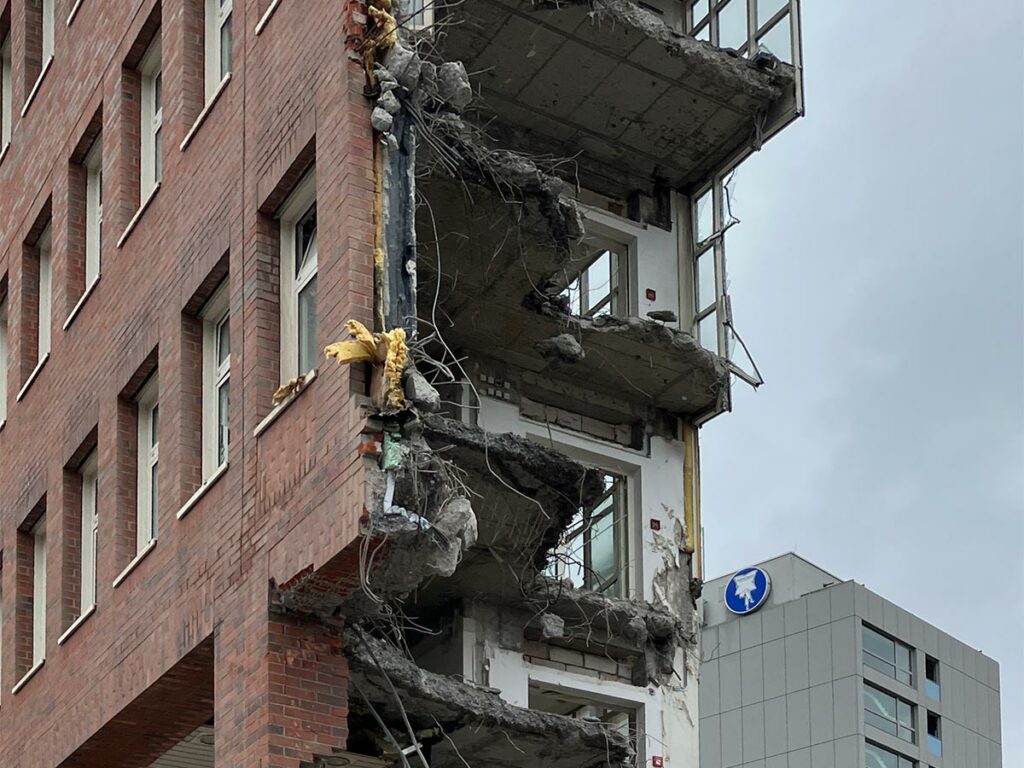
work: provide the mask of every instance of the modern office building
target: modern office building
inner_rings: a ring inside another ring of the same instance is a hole
[[[799,0],[652,0],[405,2],[366,0],[0,0],[0,765],[4,768],[318,768],[335,765],[528,768],[637,764],[689,768],[696,765],[697,593],[700,574],[699,425],[730,410],[731,387],[759,380],[742,358],[726,271],[726,245],[737,222],[727,181],[737,165],[802,114]]]
[[[999,670],[997,662],[853,581],[845,581],[791,553],[707,582],[703,591],[702,674],[700,685],[700,768],[998,768],[1001,764]]]

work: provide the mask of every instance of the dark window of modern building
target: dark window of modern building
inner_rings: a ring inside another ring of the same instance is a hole
[[[925,662],[925,691],[929,698],[936,700],[941,700],[941,695],[939,665],[938,660],[926,655]]]
[[[930,752],[935,755],[942,755],[941,729],[941,719],[939,715],[932,712],[927,712],[927,725],[928,747]]]
[[[872,743],[868,742],[865,745],[865,768],[917,768],[917,762],[911,759]]]
[[[892,678],[907,685],[913,685],[913,652],[911,648],[865,625],[863,629],[863,663]]]
[[[914,708],[912,704],[870,685],[864,684],[864,713],[865,723],[910,743],[916,743]]]

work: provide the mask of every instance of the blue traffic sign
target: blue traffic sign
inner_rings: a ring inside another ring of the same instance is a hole
[[[738,571],[725,586],[724,597],[726,606],[732,613],[740,615],[750,614],[760,608],[768,598],[771,588],[771,580],[767,573],[759,568],[751,567]]]

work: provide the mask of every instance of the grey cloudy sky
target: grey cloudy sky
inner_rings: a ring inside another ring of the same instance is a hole
[[[1001,662],[1004,766],[1024,768],[1024,303],[1024,5],[1016,0],[979,4],[938,0],[803,0],[803,26],[808,114],[745,164],[737,178],[734,211],[742,221],[728,245],[735,321],[768,383],[756,393],[737,383],[733,412],[710,423],[702,432],[703,505],[709,578],[791,549],[844,578],[856,580]]]

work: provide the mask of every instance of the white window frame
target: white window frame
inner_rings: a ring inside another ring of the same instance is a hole
[[[12,131],[13,110],[12,87],[13,80],[12,75],[12,45],[11,36],[9,33],[0,45],[0,89],[2,93],[0,97],[0,152],[10,144]]]
[[[45,515],[33,527],[31,534],[33,538],[33,583],[32,632],[32,649],[33,667],[39,664],[45,659],[46,629],[46,617],[47,565]]]
[[[157,376],[155,372],[142,388],[136,398],[137,408],[137,470],[136,503],[137,554],[141,552],[157,539],[159,503],[153,504],[154,492],[152,480],[154,471],[158,471],[159,459],[159,392]],[[153,429],[154,416],[157,430],[154,441]],[[155,492],[159,494],[159,485]]]
[[[408,12],[407,16],[403,24],[404,28],[413,31],[430,29],[434,23],[434,4],[435,0],[407,0]]]
[[[230,353],[230,315],[227,280],[215,292],[202,311],[201,316],[203,323],[203,380],[202,403],[202,471],[204,483],[210,480],[229,461],[230,435],[221,435],[220,393],[223,387],[230,387],[231,362]],[[229,348],[226,360],[219,362],[220,352],[220,331],[224,324],[228,324]],[[221,443],[224,439],[223,456],[221,460]]]
[[[51,345],[52,285],[52,227],[48,223],[37,241],[38,259],[38,300],[37,345],[37,364],[41,364],[50,351]]]
[[[226,25],[230,37],[231,33],[232,13],[233,0],[205,0],[205,100],[210,103],[221,84],[231,74],[231,57],[233,49],[233,38],[229,37],[230,41],[226,66],[223,58],[222,35]]]
[[[161,181],[162,175],[163,138],[162,129],[162,105],[163,93],[161,56],[162,52],[161,42],[159,34],[144,56],[139,67],[141,78],[140,155],[140,204],[144,202]]]
[[[308,375],[316,370],[315,360],[309,370],[300,370],[299,357],[299,294],[318,276],[318,248],[311,261],[306,263],[301,273],[295,275],[297,228],[302,219],[316,202],[316,176],[315,168],[308,172],[281,208],[279,216],[280,224],[280,360],[281,380],[283,384],[300,375]]]
[[[53,57],[54,53],[55,23],[54,0],[42,0],[41,8],[42,14],[42,52],[41,60],[44,66]]]
[[[5,295],[0,301],[0,425],[5,422],[7,414],[7,382],[9,370],[8,331],[8,302]]]
[[[103,212],[102,180],[102,134],[96,137],[83,162],[86,175],[86,222],[85,245],[85,285],[86,291],[99,278],[101,271],[102,232]]]
[[[81,482],[81,529],[80,615],[83,616],[96,606],[98,514],[98,463],[97,454],[94,449],[83,463],[80,470]]]
[[[569,283],[566,292],[570,300],[570,311],[575,315],[590,317],[599,314],[608,314],[618,317],[623,317],[629,315],[632,302],[630,280],[631,265],[635,245],[617,238],[612,238],[599,233],[586,238],[583,246],[588,248],[587,262]],[[591,294],[590,278],[594,265],[608,253],[609,263],[609,285],[599,300],[592,306],[590,302]]]

